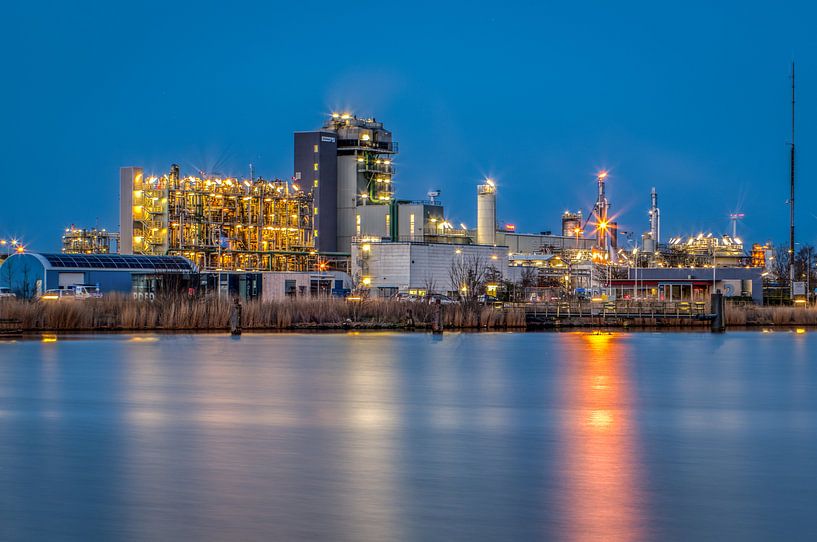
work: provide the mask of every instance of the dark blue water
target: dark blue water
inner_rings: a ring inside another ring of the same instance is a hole
[[[224,336],[114,336],[0,343],[0,540],[815,540],[817,528],[817,334],[732,332],[723,335],[675,333],[447,334],[441,341],[424,334],[318,334],[246,335],[237,341]]]

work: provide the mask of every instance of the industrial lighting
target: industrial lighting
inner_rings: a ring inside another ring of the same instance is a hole
[[[489,187],[494,188],[495,186],[495,184],[493,180],[489,178],[486,178],[485,182]]]
[[[603,180],[607,178],[608,174],[609,173],[605,170],[603,170],[599,172],[598,177],[599,180]]]
[[[362,284],[365,286],[369,286],[371,283],[371,278],[369,277],[364,277],[362,280]]]

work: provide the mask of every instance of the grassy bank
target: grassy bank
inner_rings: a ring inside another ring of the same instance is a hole
[[[232,303],[227,299],[209,298],[192,300],[185,298],[165,298],[151,302],[135,300],[128,296],[109,295],[101,299],[69,302],[27,302],[15,300],[4,300],[0,304],[0,317],[19,321],[24,331],[159,330],[203,331],[228,329]],[[420,303],[410,303],[385,300],[367,300],[360,303],[334,299],[296,299],[270,302],[254,301],[242,303],[242,327],[246,330],[277,330],[353,328],[406,328],[409,320],[409,310],[416,328],[430,328],[433,316],[433,307]],[[449,329],[500,329],[525,327],[525,317],[523,309],[497,309],[479,306],[448,305],[443,308],[443,323]]]
[[[817,308],[785,307],[743,306],[727,304],[725,314],[727,326],[817,326]]]

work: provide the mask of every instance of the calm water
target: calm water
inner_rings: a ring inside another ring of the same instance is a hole
[[[36,341],[0,342],[0,540],[699,540],[814,540],[817,536],[817,334],[733,332],[718,336],[705,333],[635,333],[447,334],[441,341],[424,334],[314,334],[246,335],[237,341],[224,336],[112,336]]]

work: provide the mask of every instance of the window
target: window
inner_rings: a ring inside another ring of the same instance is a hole
[[[319,166],[317,162],[313,164],[314,170],[314,171],[318,171],[319,167]]]
[[[315,179],[313,183],[313,185],[316,189],[318,187],[319,183],[318,179]]]
[[[318,153],[319,152],[319,148],[318,144],[315,144],[314,147],[313,151],[314,153]]]
[[[359,236],[361,235],[361,217],[358,213],[355,220],[356,224],[356,235]]]
[[[415,236],[415,214],[411,213],[409,218],[409,222],[410,240],[414,242]]]
[[[387,234],[390,230],[390,215],[388,214],[385,215],[385,220]]]

